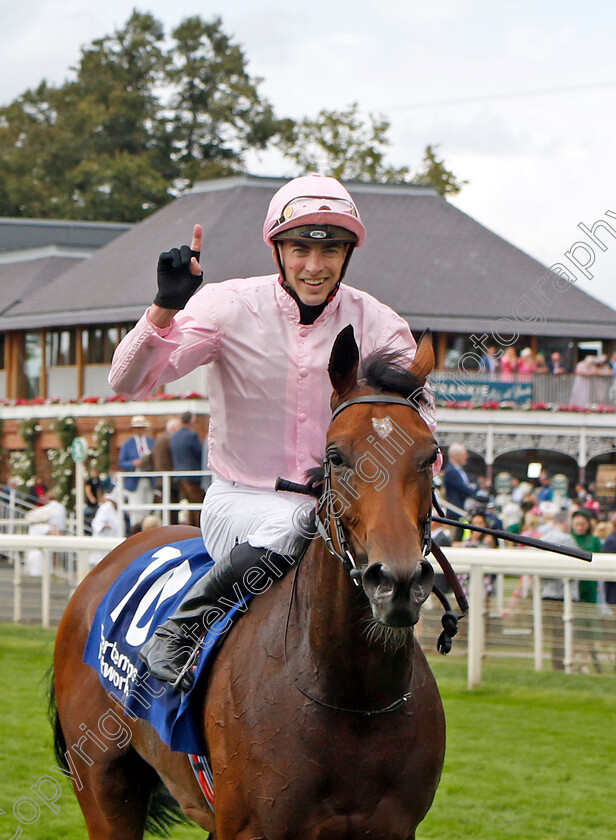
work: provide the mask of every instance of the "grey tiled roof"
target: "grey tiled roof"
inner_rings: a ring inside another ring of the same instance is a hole
[[[542,282],[544,322],[528,325],[518,323],[518,332],[593,338],[616,338],[616,312],[573,286],[562,292],[555,291],[550,278],[543,280],[547,268],[489,230],[428,189],[410,186],[349,184],[368,232],[365,245],[354,254],[347,277],[348,282],[373,294],[405,316],[415,330],[424,327],[455,332],[494,331],[499,318],[512,318],[522,297],[538,302],[531,289]],[[44,295],[35,295],[0,318],[0,329],[136,320],[155,295],[155,266],[160,251],[189,241],[195,221],[204,226],[204,247],[202,257],[207,282],[270,273],[274,270],[271,253],[261,240],[262,223],[269,199],[284,180],[248,176],[204,183],[114,239],[83,262],[50,281]],[[519,313],[529,318],[529,303]],[[0,264],[0,285],[5,267]]]
[[[92,249],[102,247],[121,232],[131,227],[131,225],[115,223],[13,218],[0,218],[0,253],[8,251],[55,246],[62,248]]]

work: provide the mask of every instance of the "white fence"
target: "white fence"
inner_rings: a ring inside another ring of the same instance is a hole
[[[153,512],[159,516],[163,525],[171,525],[171,511],[182,512],[190,510],[201,510],[202,503],[189,503],[185,500],[178,503],[172,502],[172,482],[179,476],[190,476],[200,481],[204,477],[212,477],[213,473],[209,471],[191,471],[160,472],[151,471],[147,472],[115,472],[113,476],[117,484],[121,501],[118,505],[120,527],[125,528],[124,512],[130,514],[135,511],[140,511],[144,516],[148,513]],[[130,504],[124,500],[124,490],[126,479],[135,477],[149,479],[160,480],[161,485],[160,490],[161,495],[152,503],[142,505]]]
[[[493,656],[524,656],[533,658],[535,670],[541,670],[551,655],[546,648],[548,631],[553,632],[545,620],[554,621],[563,646],[563,670],[568,674],[574,670],[576,653],[589,647],[587,642],[580,643],[579,622],[601,622],[603,627],[599,653],[608,663],[613,672],[616,665],[616,609],[610,616],[608,608],[600,618],[600,605],[575,603],[573,596],[574,581],[616,581],[616,555],[599,554],[589,563],[534,549],[483,549],[449,548],[446,553],[458,575],[467,572],[470,610],[468,616],[461,624],[460,636],[454,640],[454,650],[468,654],[468,687],[480,685],[483,659]],[[52,582],[60,578],[65,585],[63,595],[66,599],[89,570],[89,554],[96,551],[108,552],[123,540],[77,536],[38,536],[0,534],[0,554],[13,556],[12,592],[13,622],[24,621],[23,589],[29,580],[23,569],[27,550],[40,549],[44,554],[43,574],[40,580],[40,614],[34,619],[44,627],[51,627]],[[546,617],[541,592],[541,578],[564,579],[564,599],[556,614]],[[440,621],[441,609],[434,606],[424,612],[420,633],[424,646],[429,647],[436,640],[435,627]],[[528,581],[528,593],[522,609],[510,610],[513,588],[520,577]],[[54,551],[71,558],[66,568],[63,564],[60,576],[54,576]],[[487,599],[484,589],[484,579],[496,575],[496,593]],[[490,625],[497,621],[497,633]]]
[[[535,549],[486,549],[450,548],[445,551],[456,572],[469,574],[468,656],[468,684],[470,688],[481,684],[482,660],[491,654],[486,645],[489,618],[494,616],[502,621],[513,611],[510,607],[512,593],[505,583],[523,576],[531,580],[530,592],[527,599],[530,621],[525,629],[532,649],[535,670],[542,670],[546,658],[545,637],[548,626],[541,594],[541,578],[562,579],[564,583],[564,596],[561,613],[559,602],[555,602],[559,614],[550,617],[553,630],[562,631],[563,657],[563,670],[568,674],[574,670],[576,648],[575,623],[591,624],[600,620],[600,605],[576,603],[573,598],[573,583],[580,580],[603,581],[616,581],[616,554],[595,554],[591,563]],[[496,574],[496,594],[490,598],[486,597],[484,586],[485,577]],[[496,643],[497,654],[515,653],[507,643],[509,636],[501,632],[500,644]],[[616,637],[616,614],[605,617],[609,632]],[[515,615],[509,619],[509,629],[516,629]],[[616,651],[608,650],[611,657]]]

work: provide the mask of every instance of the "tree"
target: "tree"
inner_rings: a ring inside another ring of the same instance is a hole
[[[75,77],[57,88],[43,83],[0,110],[0,213],[6,215],[127,221],[137,221],[166,203],[197,179],[244,171],[244,155],[248,148],[265,148],[271,137],[285,125],[275,118],[271,106],[257,94],[258,80],[249,78],[243,51],[224,34],[219,17],[208,23],[195,17],[185,20],[173,33],[173,44],[165,50],[163,26],[151,15],[134,11],[123,27],[83,48]]]
[[[358,103],[353,103],[346,110],[338,111],[321,110],[315,119],[305,118],[294,126],[289,126],[286,133],[281,136],[278,144],[285,156],[294,161],[302,174],[313,172],[330,175],[342,180],[354,180],[385,183],[409,181],[409,167],[396,168],[386,165],[384,161],[386,147],[390,145],[387,135],[391,124],[384,116],[376,117],[370,114],[365,118],[358,112]]]
[[[414,179],[414,183],[432,186],[438,194],[442,196],[449,195],[455,195],[459,193],[464,185],[469,184],[466,180],[458,181],[454,174],[446,168],[444,161],[438,158],[436,152],[438,146],[428,145],[425,150],[424,156],[421,167]]]
[[[283,124],[275,118],[270,104],[258,96],[259,79],[251,79],[247,72],[245,57],[240,47],[232,42],[222,30],[222,21],[218,17],[207,23],[196,16],[187,19],[172,32],[175,43],[170,55],[171,63],[167,70],[167,77],[176,89],[170,100],[169,119],[176,158],[180,165],[182,175],[188,182],[245,171],[244,154],[249,149],[264,149],[271,138],[282,130]]]

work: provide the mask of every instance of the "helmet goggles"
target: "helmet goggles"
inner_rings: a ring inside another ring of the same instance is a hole
[[[329,211],[341,214],[350,215],[357,218],[359,214],[353,202],[344,198],[304,196],[300,196],[293,199],[286,204],[280,217],[277,224],[283,224],[295,218],[301,217],[311,214]]]

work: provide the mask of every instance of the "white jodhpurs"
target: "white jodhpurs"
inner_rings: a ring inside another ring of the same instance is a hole
[[[202,533],[207,551],[215,562],[228,557],[235,544],[246,542],[256,548],[265,548],[277,553],[296,556],[304,540],[312,535],[310,528],[311,515],[316,502],[302,495],[244,487],[215,476],[205,496],[200,521]]]

